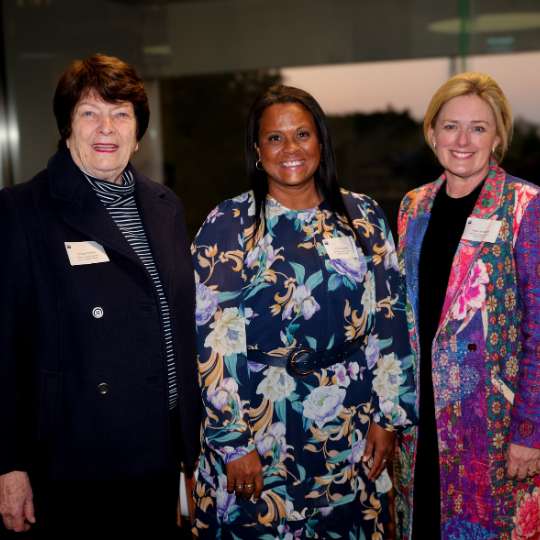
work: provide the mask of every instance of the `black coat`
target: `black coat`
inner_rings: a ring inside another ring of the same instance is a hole
[[[25,470],[60,479],[83,479],[135,477],[175,470],[168,411],[166,366],[158,301],[149,275],[66,150],[61,150],[51,158],[47,168],[27,183],[0,191],[0,474],[13,470]],[[200,394],[198,390],[194,332],[194,281],[181,203],[171,191],[134,171],[137,203],[170,306],[178,377],[180,422],[178,426],[183,464],[190,471],[199,452]],[[111,262],[71,267],[64,242],[74,242],[94,240],[103,246]]]

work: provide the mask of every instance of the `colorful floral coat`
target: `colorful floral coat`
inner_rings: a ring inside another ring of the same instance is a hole
[[[508,479],[505,473],[505,454],[510,442],[540,449],[540,199],[538,187],[508,175],[493,163],[471,217],[502,222],[495,241],[475,241],[462,238],[455,255],[439,325],[432,347],[432,368],[440,462],[442,539],[515,540],[540,539],[540,498],[535,486],[540,486],[540,477],[521,482]],[[407,194],[402,202],[399,217],[399,246],[400,262],[405,268],[409,304],[408,317],[413,347],[418,353],[419,345],[414,323],[418,316],[418,265],[421,246],[435,195],[445,182],[444,175],[435,182],[425,185]],[[408,538],[410,533],[415,445],[415,427],[403,435],[399,458],[400,493],[397,502],[402,538]]]
[[[415,395],[412,359],[406,325],[404,293],[393,242],[385,217],[375,202],[363,195],[343,193],[361,241],[352,244],[354,258],[330,259],[322,241],[337,236],[353,237],[348,222],[329,210],[324,202],[319,207],[301,211],[289,210],[271,198],[267,199],[265,233],[250,246],[254,225],[254,200],[251,192],[224,202],[211,212],[198,234],[192,246],[197,284],[197,322],[200,379],[206,414],[203,430],[203,448],[195,491],[197,511],[194,533],[197,537],[284,538],[295,538],[318,538],[315,523],[343,505],[357,504],[346,538],[383,539],[385,499],[368,479],[361,461],[370,420],[390,430],[410,425],[414,417]],[[360,339],[363,347],[346,361],[301,378],[293,378],[282,368],[269,366],[249,358],[251,349],[282,356],[295,347],[326,349],[353,339]],[[264,489],[259,502],[241,500],[226,492],[225,464],[256,449],[263,463]],[[326,538],[343,538],[339,533],[328,530]]]

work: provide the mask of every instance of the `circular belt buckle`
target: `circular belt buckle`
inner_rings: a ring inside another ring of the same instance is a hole
[[[303,377],[313,373],[314,369],[310,365],[310,356],[313,351],[306,348],[302,348],[291,352],[288,358],[286,368],[289,375]]]

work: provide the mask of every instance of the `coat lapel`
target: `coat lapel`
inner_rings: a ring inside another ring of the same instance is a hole
[[[418,271],[421,248],[425,234],[429,221],[431,210],[435,197],[444,182],[444,176],[436,181],[423,187],[408,195],[410,199],[410,207],[412,211],[408,225],[404,227],[406,233],[404,253],[405,271],[407,291],[414,312],[415,320],[418,321],[418,282]]]
[[[485,242],[477,242],[466,240],[462,237],[455,255],[453,261],[444,303],[439,322],[438,334],[449,319],[454,305],[465,291],[463,289],[467,282],[467,278],[471,272],[474,265],[478,259],[479,254]],[[488,175],[472,213],[473,217],[484,219],[498,218],[495,214],[501,204],[502,193],[505,179],[505,172],[493,162]]]
[[[68,150],[64,149],[55,154],[48,163],[48,168],[51,194],[64,221],[71,227],[91,239],[139,264],[139,260],[106,210],[81,172],[72,160]]]
[[[93,190],[71,158],[68,149],[63,149],[52,157],[48,165],[51,193],[65,222],[74,229],[91,239],[131,260],[146,272],[143,264],[128,243]],[[170,293],[171,279],[174,268],[174,222],[177,207],[170,192],[160,185],[148,179],[131,168],[135,179],[137,204],[152,253],[165,289]]]
[[[134,171],[136,183],[136,190],[137,202],[145,230],[155,262],[158,268],[161,280],[170,297],[172,283],[171,279],[174,274],[175,253],[179,253],[174,244],[180,240],[175,233],[175,219],[177,206],[169,191],[162,186],[143,177]]]

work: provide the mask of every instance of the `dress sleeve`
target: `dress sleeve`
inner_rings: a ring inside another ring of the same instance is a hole
[[[518,281],[518,292],[522,303],[523,315],[520,331],[521,343],[521,352],[519,360],[519,376],[512,414],[511,431],[511,442],[529,447],[540,448],[540,196],[536,196],[528,205],[522,220],[514,251]]]
[[[417,422],[416,405],[416,395],[414,371],[415,362],[411,349],[407,324],[404,280],[399,268],[395,245],[386,217],[378,205],[372,201],[367,214],[371,227],[364,227],[366,241],[367,256],[371,259],[372,274],[367,276],[366,290],[371,290],[374,298],[373,304],[370,310],[374,319],[368,339],[366,350],[367,366],[373,373],[372,394],[372,406],[374,410],[373,420],[382,427],[390,431],[412,425]]]
[[[407,194],[401,201],[399,206],[398,215],[397,225],[398,239],[398,258],[402,258],[405,241],[406,230],[407,226],[407,214],[409,203],[409,198]]]
[[[32,286],[30,275],[30,261],[28,245],[13,198],[8,190],[4,189],[0,193],[0,244],[2,248],[2,259],[0,265],[0,418],[3,436],[0,445],[0,475],[15,470],[28,470],[32,424],[28,408],[32,402],[32,397],[29,393],[32,387],[32,380],[30,356],[34,336],[32,334],[34,326],[33,311],[31,302]]]
[[[239,301],[243,283],[243,264],[242,213],[232,201],[226,201],[211,212],[196,237],[192,246],[192,252],[196,283],[196,316],[198,363],[203,403],[206,411],[203,427],[205,443],[222,457],[226,463],[244,456],[255,448],[248,414],[250,390],[246,351],[246,333],[245,326],[248,321]]]

